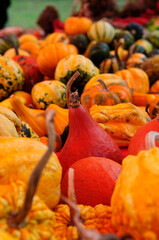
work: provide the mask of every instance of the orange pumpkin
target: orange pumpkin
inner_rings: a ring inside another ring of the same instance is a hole
[[[90,28],[92,24],[92,22],[89,18],[85,17],[72,16],[68,18],[67,18],[64,24],[64,29],[66,33],[66,34],[71,35],[82,34],[86,34]]]
[[[135,92],[148,93],[149,91],[150,86],[149,81],[148,75],[142,69],[136,68],[130,68],[128,69],[124,69],[117,72],[115,74],[121,78],[124,79],[127,84],[127,85],[130,89],[133,88]]]
[[[78,50],[75,46],[71,44],[66,44],[62,43],[58,42],[60,43],[50,44],[41,50],[38,56],[37,61],[38,66],[41,73],[47,76],[52,77],[53,77],[55,68],[59,61],[67,56],[71,55],[72,54],[78,54]]]
[[[53,33],[48,35],[45,39],[43,45],[43,47],[47,46],[49,44],[60,42],[67,44],[69,43],[69,39],[67,35],[65,33],[55,32]]]
[[[29,42],[25,42],[22,44],[20,46],[21,49],[27,51],[32,57],[37,58],[38,55],[40,50],[40,44],[39,46],[38,42],[35,42],[31,41]]]
[[[114,105],[123,102],[127,102],[131,101],[131,92],[124,81],[119,77],[118,77],[114,74],[99,74],[91,79],[86,83],[85,87],[81,96],[81,102],[84,107],[88,109],[94,104],[99,105]]]

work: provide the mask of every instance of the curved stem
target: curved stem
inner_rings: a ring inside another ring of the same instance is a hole
[[[100,77],[99,79],[96,80],[104,87],[104,90],[109,91],[109,89],[105,83]]]
[[[46,152],[36,166],[32,172],[30,176],[30,177],[26,192],[24,203],[21,209],[17,212],[12,212],[10,217],[8,220],[9,225],[12,227],[16,228],[20,227],[20,224],[22,227],[22,224],[27,215],[30,210],[32,205],[32,201],[37,188],[40,177],[43,170],[51,155],[55,148],[56,135],[55,132],[53,122],[53,118],[55,114],[55,111],[53,110],[50,110],[46,111],[46,125],[49,139],[48,148]]]
[[[66,95],[67,105],[69,109],[70,103],[69,104],[70,99],[70,90],[73,83],[77,78],[80,74],[77,70],[69,80],[66,86]]]
[[[156,146],[155,140],[156,141],[158,141],[159,143],[159,132],[151,131],[147,133],[145,137],[145,144],[146,150],[148,150]]]
[[[20,54],[19,53],[18,48],[14,42],[7,36],[6,35],[4,36],[0,36],[0,38],[5,40],[11,43],[14,49],[15,49],[16,55]]]

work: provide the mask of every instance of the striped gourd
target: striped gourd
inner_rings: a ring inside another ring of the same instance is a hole
[[[147,40],[151,42],[155,48],[159,48],[159,30],[154,30],[156,31],[149,32],[147,36],[146,35]]]
[[[115,35],[115,31],[113,26],[109,23],[105,21],[99,20],[101,21],[98,21],[92,24],[91,28],[89,30],[87,35],[90,40],[94,40],[98,42],[110,43],[113,39]]]
[[[99,69],[96,67],[95,66],[91,60],[87,58],[82,55],[78,54],[71,54],[71,55],[66,57],[61,60],[60,61],[57,66],[55,72],[55,79],[60,81],[66,84],[70,78],[74,73],[74,72],[78,70],[80,74],[80,75],[73,84],[72,87],[74,89],[78,89],[80,95],[82,92],[83,88],[88,81],[90,79],[94,76],[98,74],[99,74]]]
[[[22,69],[19,64],[14,61],[14,60],[7,58],[3,56],[0,56],[0,94],[0,100],[2,100],[7,97],[13,92],[19,90],[21,90],[24,82],[24,74]]]
[[[143,46],[145,48],[146,54],[150,53],[153,49],[153,46],[148,40],[144,39],[140,39],[136,41],[135,40],[134,44],[131,45],[130,51],[134,51],[133,50],[136,46],[137,45]]]

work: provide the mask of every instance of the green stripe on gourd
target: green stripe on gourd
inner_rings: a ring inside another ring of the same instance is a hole
[[[80,94],[81,94],[86,83],[94,76],[98,74],[99,74],[99,69],[93,64],[91,60],[87,58],[82,55],[77,55],[79,54],[73,55],[74,54],[62,59],[58,64],[55,71],[55,79],[60,81],[66,84],[73,74],[78,70],[80,74],[80,75],[73,84],[72,87],[73,90],[78,89],[79,93]]]
[[[24,83],[24,74],[22,69],[14,60],[6,58],[7,57],[1,56],[0,57],[0,101],[6,98],[13,92],[19,90],[21,90]]]
[[[152,43],[155,48],[159,48],[159,30],[157,30],[155,31],[149,32],[149,33],[146,37],[147,40]]]
[[[101,21],[98,21],[92,24],[92,25],[87,34],[89,39],[92,40],[94,40],[98,42],[110,43],[113,40],[115,33],[114,27],[109,23],[105,21],[99,20]]]

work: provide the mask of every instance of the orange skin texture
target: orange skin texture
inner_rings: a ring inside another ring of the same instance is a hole
[[[159,195],[158,189],[159,181],[159,174],[158,170],[159,166],[159,148],[154,147],[149,150],[142,151],[136,156],[129,155],[123,160],[122,167],[122,171],[117,181],[112,197],[111,201],[112,211],[112,223],[115,228],[118,229],[120,235],[125,234],[129,234],[133,235],[136,240],[152,240],[159,239]]]
[[[73,164],[70,167],[74,169],[74,175],[75,193],[77,201],[78,204],[82,204],[87,205],[94,206],[98,204],[103,204],[110,205],[110,202],[114,187],[117,179],[121,171],[121,165],[111,160],[106,158],[94,157],[87,157],[89,158],[84,158],[77,161]],[[62,181],[61,186],[61,190],[64,195],[67,195],[68,185],[68,171],[67,171]]]
[[[30,138],[12,137],[0,137],[0,184],[8,184],[13,181],[20,180],[27,183],[30,175],[33,169],[37,163],[41,158],[46,151],[48,147],[39,141]],[[38,196],[45,201],[46,204],[51,208],[55,206],[58,202],[60,197],[60,186],[62,170],[57,156],[53,153],[51,156],[49,161],[44,170],[40,180],[37,192]]]
[[[72,16],[68,18],[67,18],[64,25],[64,29],[66,33],[66,34],[71,35],[82,34],[86,34],[90,28],[92,24],[92,22],[89,18],[83,17],[76,17]]]
[[[60,60],[72,54],[78,54],[78,49],[72,44],[65,44],[61,42],[57,42],[59,43],[50,44],[48,45],[40,51],[37,58],[37,62],[39,69],[41,72],[43,74],[47,76],[52,77],[54,76],[54,70]]]
[[[142,93],[148,93],[149,91],[150,86],[149,85],[149,79],[147,74],[142,69],[136,68],[130,68],[128,69],[124,69],[117,72],[115,74],[126,81],[127,85],[130,89],[133,88],[134,90],[134,91]]]

